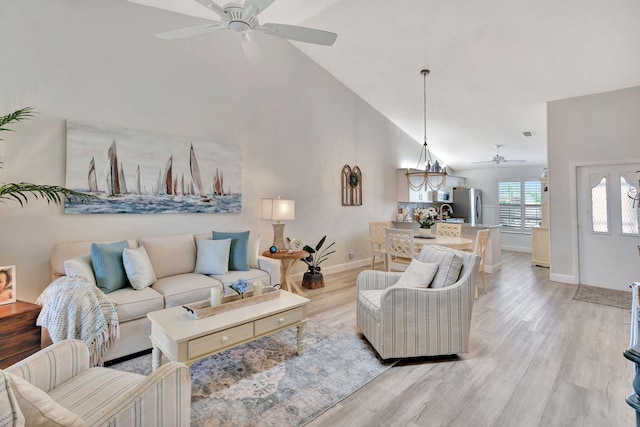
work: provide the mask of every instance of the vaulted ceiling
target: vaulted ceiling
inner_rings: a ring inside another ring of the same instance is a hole
[[[547,126],[545,102],[626,88],[640,85],[640,3],[636,0],[540,0],[536,1],[490,0],[481,2],[470,0],[439,1],[435,0],[313,0],[277,0],[259,16],[260,23],[272,22],[306,26],[338,33],[337,41],[330,47],[294,42],[295,46],[416,140],[416,161],[423,138],[423,78],[419,71],[427,67],[431,72],[427,79],[427,136],[430,150],[455,170],[484,166],[471,163],[491,159],[495,154],[495,144],[503,145],[499,153],[508,159],[526,159],[528,164],[546,165]],[[202,18],[218,20],[218,16],[194,0],[128,0],[133,2]],[[217,37],[215,32],[200,37]],[[533,136],[525,137],[522,132],[532,132]],[[194,25],[201,24],[201,20],[194,19]],[[270,37],[262,33],[253,37]]]

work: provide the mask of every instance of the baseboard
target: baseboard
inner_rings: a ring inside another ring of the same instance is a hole
[[[509,246],[511,245],[502,245],[502,250],[512,251],[521,252],[526,252],[531,253],[531,247]]]
[[[485,265],[485,267],[484,268],[486,273],[493,273],[499,271],[502,267],[503,263],[501,262],[488,266],[490,265]]]
[[[572,275],[565,275],[554,273],[550,273],[549,278],[551,281],[570,284],[577,284],[579,283],[578,278]]]

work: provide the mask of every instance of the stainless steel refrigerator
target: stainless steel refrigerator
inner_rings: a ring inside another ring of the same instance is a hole
[[[453,209],[453,217],[465,217],[465,222],[473,225],[478,224],[482,224],[482,193],[481,189],[470,188],[466,189],[453,189],[453,201],[452,205]]]

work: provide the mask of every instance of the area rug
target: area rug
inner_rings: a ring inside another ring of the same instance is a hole
[[[575,300],[598,304],[616,307],[626,309],[631,309],[632,297],[630,292],[583,285],[578,285],[575,295],[573,299]]]
[[[337,330],[309,320],[305,332],[305,352],[303,356],[296,355],[296,328],[291,328],[215,355],[197,362],[190,367],[192,378],[192,426],[300,426],[310,421],[391,367],[393,363],[383,361],[364,339],[353,333]],[[151,355],[147,354],[109,367],[148,375],[151,371]]]

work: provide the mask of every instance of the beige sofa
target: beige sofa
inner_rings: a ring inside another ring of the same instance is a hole
[[[105,362],[152,348],[149,337],[151,330],[150,322],[146,316],[150,312],[210,298],[210,288],[220,288],[225,295],[235,293],[229,286],[240,277],[251,282],[259,280],[265,285],[280,283],[280,261],[258,255],[259,238],[249,240],[249,255],[250,267],[249,271],[231,271],[223,275],[207,275],[194,273],[197,256],[196,239],[212,239],[211,233],[193,235],[189,234],[172,235],[128,240],[130,248],[144,246],[156,276],[157,280],[152,286],[137,290],[130,287],[119,289],[106,294],[116,305],[119,324],[120,338],[104,357]],[[88,254],[92,243],[106,243],[108,242],[83,242],[57,243],[53,249],[51,259],[52,281],[65,275],[64,261]]]

